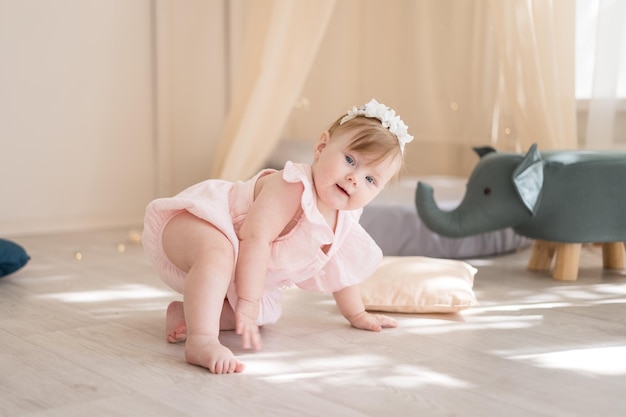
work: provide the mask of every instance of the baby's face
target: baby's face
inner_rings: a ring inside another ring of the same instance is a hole
[[[322,135],[315,149],[315,156],[312,168],[314,183],[318,198],[318,207],[336,210],[352,210],[362,208],[373,200],[384,188],[387,183],[396,175],[401,165],[401,158],[390,156],[381,161],[374,163],[363,155],[347,148],[352,136],[350,132],[343,132],[340,134],[333,136],[332,140],[327,136]]]

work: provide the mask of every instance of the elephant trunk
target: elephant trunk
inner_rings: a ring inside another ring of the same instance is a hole
[[[427,227],[436,233],[448,237],[457,238],[485,232],[478,227],[472,227],[471,222],[463,221],[463,211],[458,207],[451,211],[445,211],[440,209],[435,201],[433,187],[427,184],[419,182],[417,188],[415,198],[416,206],[419,216]]]

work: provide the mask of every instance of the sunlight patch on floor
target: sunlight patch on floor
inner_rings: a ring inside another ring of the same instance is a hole
[[[89,311],[90,314],[100,319],[107,319],[114,320],[124,317],[135,316],[139,313],[144,312],[144,313],[155,312],[158,316],[159,319],[165,320],[165,313],[167,304],[160,302],[155,302],[154,299],[142,303],[132,300],[127,303],[118,303],[114,306],[101,308],[95,307],[83,310],[84,311]]]
[[[36,265],[31,268],[30,264],[28,264],[28,269],[24,269],[24,273],[20,274],[19,281],[22,284],[30,283],[53,282],[61,282],[77,278],[79,276],[76,274],[57,274],[50,272],[53,268],[48,267],[42,268]]]
[[[615,283],[603,283],[601,284],[577,285],[560,286],[547,288],[543,290],[564,297],[579,299],[597,299],[606,297],[607,295],[620,296],[626,295],[626,289],[621,285],[615,285]]]
[[[596,293],[596,286],[588,286],[586,287],[568,288],[556,289],[552,289],[552,292],[560,295],[565,298],[571,299],[591,301],[605,298],[608,295],[605,293]]]
[[[396,367],[393,375],[383,376],[380,380],[387,385],[399,388],[414,388],[422,386],[431,385],[452,388],[470,388],[472,384],[444,374],[427,369],[409,365]]]
[[[467,316],[482,314],[488,312],[497,312],[516,311],[520,311],[532,309],[541,309],[558,308],[569,307],[573,305],[571,303],[559,302],[553,302],[549,303],[536,303],[526,304],[496,305],[488,307],[477,307],[465,313]]]
[[[535,326],[543,320],[543,315],[527,315],[525,316],[498,316],[472,317],[471,321],[456,321],[418,318],[412,319],[403,319],[399,324],[404,328],[408,328],[411,333],[422,335],[428,335],[441,334],[456,331],[469,331],[489,329],[516,329],[529,328]]]
[[[125,285],[119,286],[113,289],[109,289],[86,291],[80,291],[46,294],[38,296],[35,298],[47,300],[56,300],[69,303],[77,303],[100,302],[120,300],[171,297],[171,292],[144,285],[136,284],[131,285]]]
[[[626,375],[626,346],[615,346],[609,347],[577,349],[539,354],[525,355],[509,357],[510,359],[527,361],[537,366],[546,368],[568,370],[589,373],[596,375]]]
[[[598,292],[598,293],[606,295],[626,295],[626,287],[622,285],[617,285],[613,283],[608,284],[598,284],[593,286],[594,291]]]
[[[626,303],[626,287],[622,285],[616,285],[612,283],[604,284],[582,285],[571,285],[543,288],[539,291],[522,290],[509,293],[509,297],[516,302],[511,304],[491,301],[483,301],[481,306],[467,310],[466,314],[477,314],[490,311],[509,311],[534,309],[557,308],[588,306],[599,304],[614,303]]]
[[[433,385],[454,388],[466,388],[472,385],[467,382],[426,368],[410,365],[390,365],[386,358],[373,355],[358,355],[309,358],[291,363],[269,358],[265,360],[256,355],[254,359],[241,357],[242,362],[246,363],[246,374],[251,375],[256,375],[270,382],[285,383],[300,381],[315,380],[318,385],[321,379],[327,384],[338,386],[378,386],[382,385],[404,389]]]
[[[269,378],[280,378],[286,375],[293,379],[299,379],[298,374],[305,378],[322,374],[332,373],[342,369],[349,369],[381,366],[385,363],[385,359],[373,355],[339,356],[327,357],[321,358],[317,357],[304,359],[300,358],[294,361],[286,361],[285,358],[291,356],[286,351],[278,355],[266,355],[258,351],[254,355],[240,355],[240,359],[245,363],[249,362],[250,365],[246,372],[261,375],[273,375]]]
[[[593,303],[594,304],[598,305],[613,304],[626,304],[626,299],[612,299],[608,300],[600,300]]]

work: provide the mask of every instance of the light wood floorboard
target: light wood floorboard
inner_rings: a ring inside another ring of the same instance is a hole
[[[509,416],[626,416],[626,273],[622,271],[602,272],[600,250],[589,246],[583,248],[579,278],[574,282],[557,282],[548,273],[526,272],[529,249],[501,256],[466,260],[478,269],[474,288],[481,305],[457,315],[395,315],[401,327],[378,334],[352,329],[338,313],[331,296],[294,289],[286,290],[282,320],[263,329],[264,349],[258,352],[242,351],[236,334],[224,332],[222,339],[247,365],[243,374],[217,376],[184,362],[184,346],[164,342],[164,311],[170,300],[182,298],[162,284],[144,257],[142,247],[129,238],[129,230],[112,230],[95,232],[14,238],[33,258],[21,271],[0,280],[0,415],[5,416],[310,416]]]

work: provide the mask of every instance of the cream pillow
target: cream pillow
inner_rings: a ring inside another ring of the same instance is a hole
[[[476,269],[464,261],[413,256],[386,256],[374,274],[367,280],[360,285],[362,298],[367,310],[406,313],[446,313],[455,312],[479,305],[473,290],[473,282]]]

